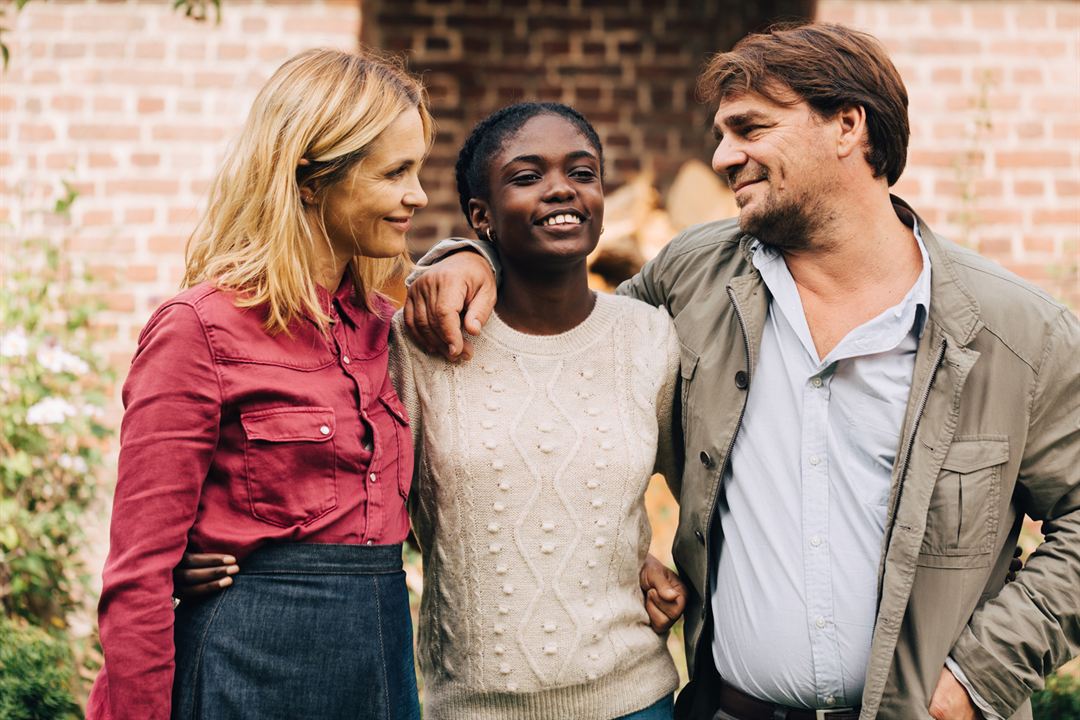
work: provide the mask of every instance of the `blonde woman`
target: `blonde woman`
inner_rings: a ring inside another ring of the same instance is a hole
[[[410,621],[399,547],[409,531],[406,508],[413,458],[408,420],[387,375],[387,344],[392,305],[374,291],[402,267],[410,216],[427,202],[417,176],[434,134],[420,84],[392,64],[359,55],[318,49],[287,60],[263,88],[211,191],[209,207],[188,246],[185,291],[161,305],[143,330],[124,390],[125,411],[113,519],[99,617],[105,664],[90,697],[89,718],[417,718]],[[244,565],[225,591],[198,603],[186,601],[173,613],[171,571],[187,547],[199,552],[227,552]]]

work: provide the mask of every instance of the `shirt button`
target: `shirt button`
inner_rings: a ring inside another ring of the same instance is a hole
[[[713,467],[714,461],[710,454],[706,451],[702,451],[699,456],[700,461],[704,467],[709,468]]]
[[[704,544],[705,540],[704,534],[700,529],[695,531],[695,536],[698,541]]]
[[[830,695],[825,698],[825,700],[826,704],[831,706],[835,704],[836,700],[834,696]]]
[[[815,535],[810,538],[810,543],[813,547],[817,547],[821,545],[822,541],[820,536]]]
[[[320,433],[324,435],[328,435],[330,431],[330,427],[326,425],[322,425],[319,429]]]
[[[818,617],[815,622],[816,626],[820,629],[826,627],[826,621],[824,617]]]
[[[374,483],[377,482],[377,476],[375,472],[369,474],[369,478],[370,482]]]
[[[820,458],[816,455],[811,455],[809,458],[809,463],[814,466],[818,465],[820,461]]]
[[[811,384],[816,388],[820,388],[823,383],[821,377],[815,377],[811,379]]]
[[[745,371],[740,370],[736,372],[734,379],[735,384],[738,389],[746,389],[748,386],[748,377]]]
[[[369,539],[370,540],[367,540],[365,544],[371,546],[369,545],[374,545],[374,541]]]
[[[349,364],[351,361],[349,357],[347,356],[342,356],[342,362],[345,364]]]

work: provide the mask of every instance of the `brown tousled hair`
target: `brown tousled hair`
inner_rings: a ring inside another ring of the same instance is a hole
[[[865,156],[876,177],[886,177],[890,187],[898,180],[905,167],[910,134],[907,92],[901,77],[880,42],[872,36],[837,24],[809,23],[776,25],[761,33],[750,34],[738,42],[731,51],[714,55],[699,78],[698,94],[704,101],[713,102],[748,92],[755,92],[775,102],[788,105],[804,100],[820,118],[829,118],[845,108],[860,106],[866,111],[868,140]],[[794,92],[798,99],[794,101],[783,98],[785,89]]]

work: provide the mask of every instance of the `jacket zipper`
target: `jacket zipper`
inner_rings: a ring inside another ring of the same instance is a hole
[[[898,485],[894,503],[890,508],[890,516],[888,520],[888,536],[882,547],[882,557],[881,562],[883,567],[895,525],[896,512],[899,505],[901,496],[917,433],[933,383],[933,379],[944,358],[946,347],[946,341],[943,337],[940,344],[937,356],[932,368],[929,380],[919,402],[900,472],[898,476]],[[884,577],[883,569],[879,574],[877,608],[879,612],[882,597]]]
[[[719,471],[719,480],[715,493],[711,496],[709,505],[712,509],[707,520],[705,531],[706,574],[705,596],[703,600],[706,611],[711,606],[711,529],[716,513],[716,504],[725,471],[730,462],[730,456],[744,417],[748,400],[744,399],[738,420],[724,456],[724,461]],[[742,313],[734,294],[729,286],[726,290],[735,312],[743,337],[748,379],[747,394],[749,390],[749,383],[752,379],[752,371],[750,365],[750,344]],[[698,647],[695,643],[694,652],[696,656]],[[698,644],[702,639],[698,637]]]

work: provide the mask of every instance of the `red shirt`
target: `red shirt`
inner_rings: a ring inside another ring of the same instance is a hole
[[[124,412],[110,545],[99,609],[99,626],[106,663],[91,693],[88,718],[169,719],[174,666],[172,572],[186,549],[244,556],[266,542],[293,542],[390,544],[403,542],[409,529],[405,502],[412,478],[413,454],[407,416],[387,376],[388,335],[393,307],[379,298],[379,317],[353,299],[348,275],[336,294],[322,294],[334,320],[328,338],[309,320],[294,321],[289,334],[269,335],[263,328],[264,312],[235,307],[233,295],[203,283],[162,304],[144,328],[123,392]]]

